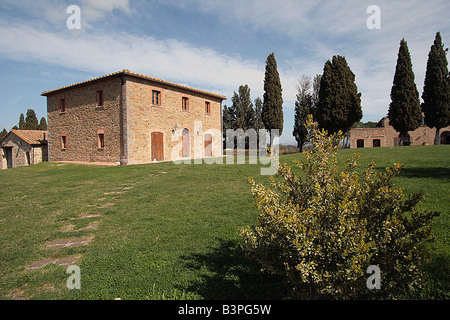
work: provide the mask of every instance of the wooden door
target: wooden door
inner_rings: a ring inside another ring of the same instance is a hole
[[[151,143],[152,161],[163,161],[164,159],[164,137],[163,133],[159,132],[153,132],[151,135]]]
[[[210,134],[205,134],[205,146],[204,144],[205,152],[205,157],[212,157],[213,153],[212,150],[212,135]]]

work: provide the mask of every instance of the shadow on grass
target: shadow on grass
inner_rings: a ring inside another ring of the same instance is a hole
[[[181,257],[186,263],[185,268],[197,270],[203,269],[199,280],[193,283],[187,288],[182,288],[187,291],[195,292],[207,300],[280,300],[286,298],[287,294],[286,287],[280,277],[261,272],[261,268],[258,263],[246,256],[237,242],[220,240],[220,244],[211,251],[205,254],[194,254]]]
[[[450,179],[450,168],[438,167],[433,168],[425,167],[423,168],[419,167],[409,168],[407,167],[402,169],[399,175],[399,177],[413,178],[425,178],[446,179]]]

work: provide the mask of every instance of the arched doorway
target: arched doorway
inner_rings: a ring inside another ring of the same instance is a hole
[[[190,135],[189,130],[185,128],[182,133],[182,156],[183,158],[190,157]]]
[[[450,131],[445,131],[441,133],[440,138],[440,144],[442,145],[446,145],[450,144]]]
[[[205,134],[205,140],[204,144],[205,152],[205,157],[212,157],[213,153],[212,150],[212,135],[210,134]]]
[[[399,134],[399,145],[402,146],[408,146],[412,143],[410,141],[410,137],[409,133],[405,133],[407,134],[402,135],[404,134]]]

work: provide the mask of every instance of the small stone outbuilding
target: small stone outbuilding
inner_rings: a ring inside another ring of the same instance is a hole
[[[48,160],[47,139],[48,135],[47,131],[37,130],[11,130],[7,135],[0,140],[0,169],[5,169],[36,164]]]
[[[389,123],[389,117],[384,117],[379,122],[375,128],[354,128],[350,130],[350,148],[384,147],[388,147],[399,146],[401,141],[399,132],[396,131]],[[423,123],[418,129],[408,132],[404,139],[408,145],[433,145],[436,133],[436,129],[430,128]],[[450,144],[450,126],[440,129],[440,144]]]

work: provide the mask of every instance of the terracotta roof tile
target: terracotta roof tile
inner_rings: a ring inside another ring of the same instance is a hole
[[[225,96],[202,90],[171,82],[156,78],[137,73],[132,72],[126,69],[123,70],[113,73],[81,82],[73,84],[68,86],[62,87],[58,89],[46,91],[42,93],[42,96],[46,96],[50,94],[55,93],[62,90],[74,87],[92,82],[103,79],[119,75],[127,75],[136,77],[146,79],[164,84],[171,86],[188,90],[201,93],[212,96],[224,100],[228,99]]]
[[[43,140],[47,140],[48,138],[48,131],[38,130],[14,130],[13,128],[12,133],[13,133],[23,140],[30,144],[41,144]]]

